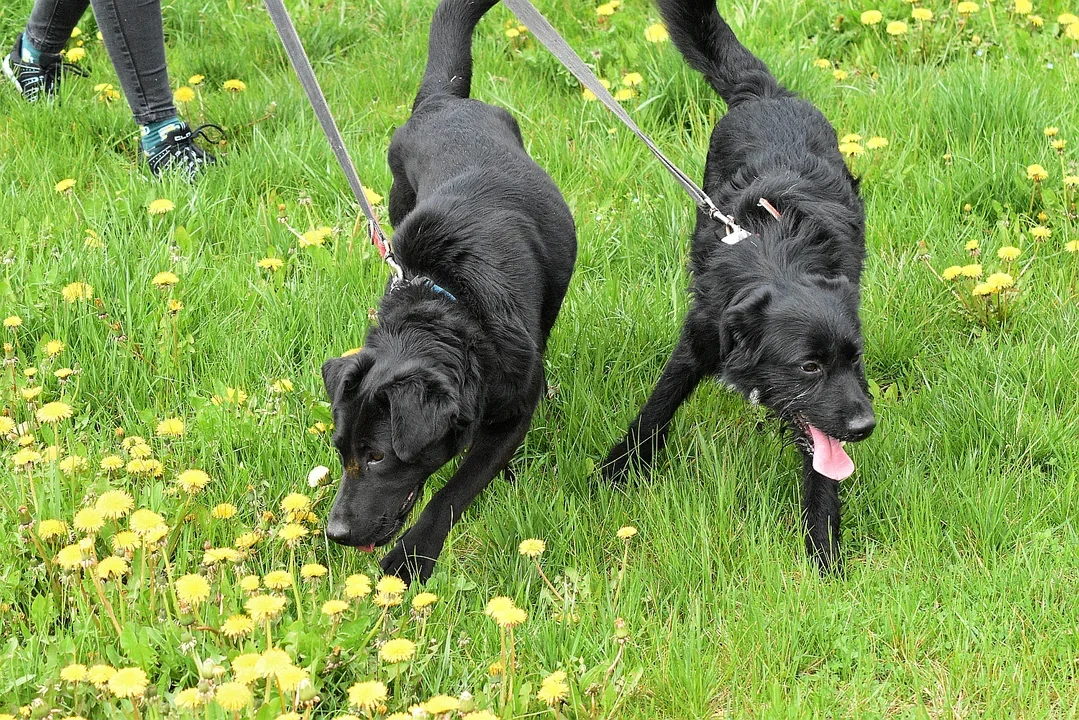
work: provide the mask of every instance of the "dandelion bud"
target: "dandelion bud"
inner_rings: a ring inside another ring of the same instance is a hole
[[[304,681],[298,689],[299,700],[304,703],[312,702],[317,696],[317,689],[308,681]]]
[[[195,618],[193,614],[189,613],[182,613],[179,618],[179,622],[181,626],[188,627],[195,623]]]
[[[183,646],[194,641],[194,635],[189,631],[184,631],[180,637],[180,641]]]

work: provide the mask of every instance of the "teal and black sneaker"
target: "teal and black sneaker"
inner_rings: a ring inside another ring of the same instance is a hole
[[[2,66],[3,73],[16,87],[28,101],[33,102],[56,93],[59,80],[63,74],[70,72],[86,77],[88,73],[82,69],[64,62],[59,54],[42,53],[37,63],[23,50],[23,37],[21,33],[11,53],[3,59]]]
[[[209,140],[204,131],[207,128],[212,128],[224,135],[224,130],[216,125],[208,124],[192,129],[183,121],[177,121],[162,129],[158,137],[152,142],[143,144],[150,149],[143,151],[150,169],[154,175],[159,176],[166,171],[177,170],[193,178],[205,167],[216,163],[216,158],[195,144],[195,139],[200,136]]]

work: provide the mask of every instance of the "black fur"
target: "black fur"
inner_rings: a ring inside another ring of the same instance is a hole
[[[857,441],[869,436],[875,424],[861,361],[862,339],[859,316],[859,282],[864,256],[864,211],[857,184],[838,151],[835,130],[815,107],[780,85],[760,60],[742,46],[710,0],[657,0],[673,40],[690,65],[702,73],[728,105],[728,112],[713,129],[703,186],[715,203],[756,235],[732,246],[721,243],[726,227],[698,212],[690,260],[692,302],[679,340],[654,391],[622,441],[612,448],[602,468],[609,479],[621,479],[635,463],[646,467],[663,446],[672,416],[705,376],[718,376],[754,401],[765,405],[790,427],[805,458],[803,473],[803,511],[807,550],[823,569],[835,567],[838,557],[840,503],[837,483],[813,470],[809,423],[835,439]],[[757,203],[763,196],[782,214],[778,221]]]
[[[336,423],[334,438],[345,470],[327,525],[327,536],[339,543],[361,547],[387,544],[397,535],[429,476],[468,447],[455,473],[383,560],[383,569],[408,581],[428,579],[451,528],[473,500],[507,464],[522,441],[544,387],[543,352],[569,283],[576,255],[575,227],[568,207],[552,180],[525,152],[517,122],[504,110],[469,99],[472,29],[495,1],[443,0],[432,20],[427,69],[409,121],[395,132],[388,155],[393,178],[389,205],[395,255],[408,275],[424,275],[456,297],[456,302],[426,284],[409,284],[386,292],[379,307],[379,325],[369,330],[363,350],[355,356],[331,359],[322,368]]]

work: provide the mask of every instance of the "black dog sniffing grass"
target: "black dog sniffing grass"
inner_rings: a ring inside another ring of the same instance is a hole
[[[565,295],[576,257],[576,231],[570,211],[553,181],[525,152],[517,122],[504,110],[469,99],[473,27],[497,0],[444,0],[435,11],[431,26],[427,68],[409,120],[395,132],[388,155],[393,178],[389,204],[395,257],[411,279],[387,290],[380,303],[377,326],[370,329],[360,354],[326,361],[322,372],[335,417],[334,439],[345,470],[325,529],[330,540],[369,551],[390,542],[398,534],[430,475],[468,447],[456,471],[381,563],[384,571],[408,580],[429,578],[449,532],[472,501],[508,463],[523,440],[544,387],[543,351]]]
[[[876,427],[862,364],[862,339],[859,316],[859,281],[864,255],[864,211],[857,184],[838,151],[836,131],[815,107],[780,85],[762,62],[739,42],[711,0],[657,0],[673,41],[691,66],[702,73],[728,105],[728,112],[713,128],[703,186],[719,208],[733,215],[754,235],[734,245],[724,244],[725,226],[698,212],[690,260],[692,302],[679,340],[653,392],[623,440],[612,448],[602,468],[608,478],[621,479],[634,464],[647,466],[662,447],[673,415],[705,376],[718,376],[754,402],[766,406],[789,426],[803,455],[803,511],[807,550],[824,571],[837,566],[840,525],[839,482],[855,470],[841,442],[865,440]]]

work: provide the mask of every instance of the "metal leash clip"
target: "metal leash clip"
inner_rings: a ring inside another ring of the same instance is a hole
[[[711,219],[723,224],[727,229],[727,233],[724,237],[720,238],[722,242],[728,245],[735,245],[749,237],[752,234],[747,230],[743,228],[731,217],[724,214],[710,202],[707,202],[708,207],[704,209]]]

